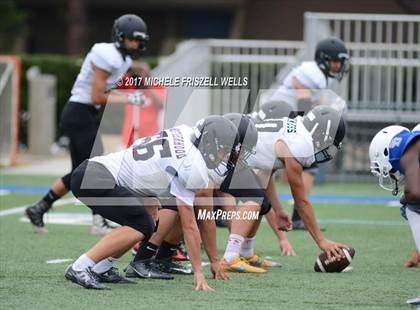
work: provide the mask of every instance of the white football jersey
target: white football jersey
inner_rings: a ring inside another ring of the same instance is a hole
[[[306,61],[308,62],[303,62],[298,66],[290,71],[285,78],[282,85],[274,92],[270,99],[271,100],[277,100],[284,101],[293,106],[291,107],[297,108],[296,103],[296,99],[297,93],[292,84],[293,79],[297,79],[300,83],[308,89],[325,89],[332,83],[333,79],[331,78],[326,78],[324,74],[318,66],[315,61]]]
[[[118,185],[124,187],[141,196],[151,196],[164,199],[175,196],[181,199],[189,205],[193,205],[195,192],[207,188],[209,180],[207,167],[203,158],[200,152],[192,143],[190,139],[192,133],[192,129],[184,124],[183,125],[165,130],[157,135],[136,140],[128,149],[118,152],[102,156],[95,157],[89,160],[103,164],[111,173],[114,177]]]
[[[315,162],[313,142],[311,135],[302,123],[302,117],[299,117],[292,119],[286,117],[281,119],[267,119],[257,124],[256,125],[258,132],[258,139],[256,147],[256,151],[248,160],[248,164],[253,168],[266,170],[270,170],[283,168],[283,163],[277,157],[275,150],[275,143],[280,140],[284,142],[295,159],[304,167],[309,167]]]
[[[93,71],[92,64],[110,73],[110,75],[107,79],[106,91],[108,91],[115,87],[115,86],[118,81],[130,67],[132,63],[132,59],[128,56],[124,58],[120,52],[113,43],[96,43],[91,49],[84,60],[81,69],[73,86],[71,93],[70,101],[88,104],[92,103],[91,102]]]

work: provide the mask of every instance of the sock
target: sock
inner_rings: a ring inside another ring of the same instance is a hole
[[[156,259],[170,259],[176,252],[177,246],[178,245],[169,243],[170,242],[163,241],[158,250],[156,255]]]
[[[407,219],[409,223],[417,249],[420,253],[420,214],[417,213],[413,211],[412,212],[413,208],[408,207],[406,210]]]
[[[116,259],[111,257],[107,257],[109,258],[106,258],[97,263],[92,269],[95,273],[100,274],[101,274],[109,270],[113,267],[114,267],[114,261],[116,261]]]
[[[239,255],[240,250],[243,242],[244,242],[244,237],[241,236],[236,234],[230,234],[228,239],[228,243],[224,254],[224,259],[228,262],[232,262],[234,257]]]
[[[256,237],[255,236],[251,238],[244,238],[244,241],[240,250],[240,256],[246,257],[250,257],[254,255],[254,241]]]
[[[301,218],[298,212],[297,211],[297,207],[294,205],[292,217],[292,220],[293,222],[301,220]]]
[[[137,253],[134,258],[134,261],[149,259],[153,257],[156,253],[158,248],[158,246],[147,241],[143,241],[141,244],[140,248],[139,248]]]
[[[59,196],[50,189],[49,192],[41,199],[44,201],[50,206],[57,200],[61,197]]]
[[[83,254],[73,263],[72,268],[77,271],[85,270],[86,269],[95,265],[95,262],[89,257],[85,254]]]

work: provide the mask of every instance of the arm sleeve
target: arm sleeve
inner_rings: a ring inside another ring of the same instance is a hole
[[[174,196],[183,201],[189,206],[193,206],[195,197],[195,193],[192,191],[185,188],[185,187],[179,179],[178,177],[174,177],[172,180],[170,188],[170,193]]]
[[[108,72],[112,72],[114,70],[114,66],[111,61],[111,56],[107,50],[106,46],[105,46],[101,44],[96,44],[92,47],[91,52],[91,62],[96,66],[103,70]]]
[[[294,70],[295,74],[294,77],[302,84],[309,89],[325,89],[327,86],[325,77],[321,70],[317,67],[316,63],[312,62],[303,62],[299,67]]]
[[[287,146],[290,152],[297,161],[304,167],[309,167],[315,162],[313,146],[311,141],[309,141],[297,133],[290,133],[281,138],[281,139]]]

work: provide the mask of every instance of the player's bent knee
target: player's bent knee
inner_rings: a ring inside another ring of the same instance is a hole
[[[154,232],[155,226],[155,225],[152,219],[148,217],[140,217],[135,219],[135,224],[129,225],[131,227],[142,233],[144,236],[144,240],[148,241]]]

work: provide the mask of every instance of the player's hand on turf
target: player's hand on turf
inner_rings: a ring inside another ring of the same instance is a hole
[[[281,241],[280,242],[281,255],[283,256],[296,256],[296,254],[292,246],[289,242],[288,240],[283,240]]]
[[[419,267],[420,263],[420,254],[419,252],[415,252],[411,258],[405,263],[405,267],[410,268],[415,267]]]
[[[143,92],[139,91],[135,91],[128,93],[127,98],[128,103],[137,106],[143,106],[145,102],[145,98]]]
[[[217,280],[229,280],[231,279],[224,271],[219,261],[218,261],[211,263],[211,266],[210,266],[212,274],[213,274],[213,278]]]
[[[329,260],[333,256],[335,256],[337,260],[342,260],[340,259],[345,257],[344,251],[343,253],[342,249],[344,248],[349,249],[347,245],[340,243],[324,239],[319,244],[320,249],[327,253],[327,257]]]
[[[211,292],[216,291],[208,285],[205,278],[204,274],[201,271],[200,273],[196,273],[194,274],[194,278],[195,290],[198,291],[209,291]]]
[[[278,223],[278,229],[284,231],[288,231],[292,230],[293,226],[292,221],[290,217],[286,211],[282,210],[277,212],[276,212]]]

